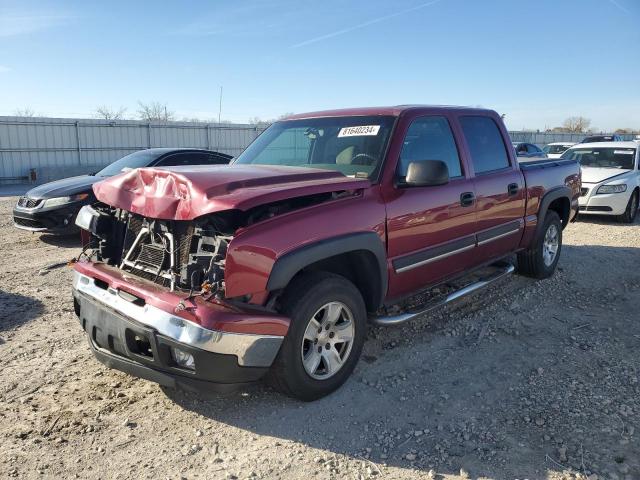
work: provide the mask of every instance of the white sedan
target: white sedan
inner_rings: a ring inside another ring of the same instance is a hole
[[[638,143],[630,141],[602,142],[586,144],[578,144],[568,149],[560,158],[577,160],[581,163],[582,181],[581,195],[579,199],[579,214],[593,214],[614,216],[622,222],[633,223],[637,214],[640,195],[640,173],[639,169],[640,157],[640,149]]]
[[[546,145],[543,149],[544,153],[546,153],[548,158],[560,158],[563,153],[572,146],[575,145],[575,142],[553,142],[555,143],[550,143]]]

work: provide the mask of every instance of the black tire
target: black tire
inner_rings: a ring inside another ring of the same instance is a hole
[[[636,189],[632,194],[627,205],[625,212],[617,217],[617,221],[624,223],[633,223],[637,215],[638,209],[638,190]]]
[[[560,219],[558,215],[555,211],[548,211],[545,217],[542,228],[539,235],[534,239],[530,248],[517,254],[518,265],[518,273],[527,276],[538,279],[544,279],[550,277],[554,273],[561,253],[562,245],[562,227]],[[558,237],[558,247],[552,262],[548,264],[545,262],[544,245],[546,235],[552,228],[556,229]]]
[[[310,272],[295,278],[283,296],[281,312],[291,318],[291,324],[278,354],[266,378],[268,383],[277,390],[289,396],[305,401],[316,400],[334,391],[346,381],[358,362],[366,338],[367,317],[365,304],[359,290],[346,278],[327,272]],[[329,378],[318,380],[309,375],[305,369],[302,358],[302,353],[305,331],[314,314],[325,305],[332,302],[340,302],[350,310],[355,331],[351,347],[341,367]]]

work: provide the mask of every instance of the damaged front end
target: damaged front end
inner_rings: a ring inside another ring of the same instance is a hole
[[[91,234],[85,255],[90,261],[106,263],[123,271],[165,287],[173,292],[185,292],[190,296],[208,294],[223,299],[225,295],[225,273],[228,248],[236,233],[264,220],[308,206],[340,198],[346,192],[333,192],[312,195],[255,207],[246,212],[234,210],[219,212],[191,220],[170,220],[149,218],[99,202],[91,206],[85,206],[78,215],[76,224]]]

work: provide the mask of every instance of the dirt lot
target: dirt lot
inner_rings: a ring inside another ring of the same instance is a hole
[[[538,283],[516,276],[446,310],[402,328],[371,329],[362,360],[350,381],[340,391],[316,403],[302,404],[260,386],[228,396],[207,399],[168,390],[103,367],[91,355],[72,308],[70,292],[71,270],[57,265],[80,252],[74,239],[57,239],[14,230],[9,213],[15,198],[0,198],[0,477],[30,478],[350,478],[456,478],[535,479],[583,478],[640,479],[640,223],[630,226],[604,221],[581,221],[567,227],[559,270],[552,279]]]

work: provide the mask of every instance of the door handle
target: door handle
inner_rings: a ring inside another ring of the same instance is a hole
[[[517,183],[512,183],[508,185],[507,190],[508,188],[508,193],[510,196],[514,196],[518,194],[519,190],[519,187]]]
[[[475,194],[472,192],[465,192],[460,195],[460,202],[461,206],[465,207],[473,205],[473,204],[475,200]]]

